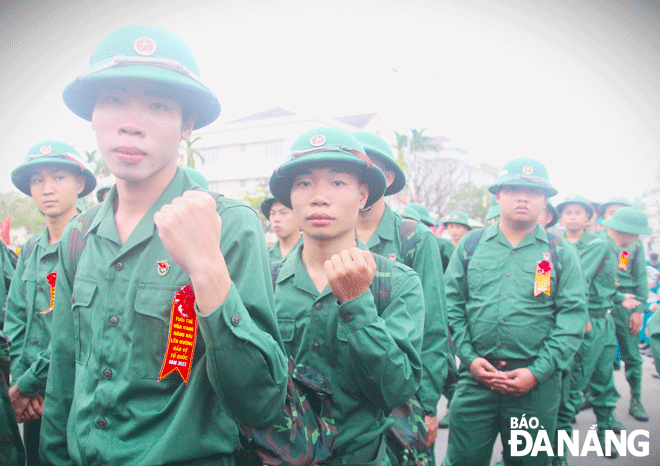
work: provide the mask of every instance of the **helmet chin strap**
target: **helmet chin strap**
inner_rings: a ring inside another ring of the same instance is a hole
[[[367,212],[371,210],[373,206],[374,205],[369,205],[371,206],[359,209],[360,212]]]

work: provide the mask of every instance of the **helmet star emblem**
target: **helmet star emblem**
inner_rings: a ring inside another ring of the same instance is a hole
[[[326,140],[325,136],[319,134],[314,136],[310,139],[310,144],[315,147],[321,146],[325,144]]]
[[[156,48],[156,44],[154,40],[150,38],[146,37],[141,37],[136,39],[133,45],[133,47],[136,53],[143,56],[150,56],[155,52]]]

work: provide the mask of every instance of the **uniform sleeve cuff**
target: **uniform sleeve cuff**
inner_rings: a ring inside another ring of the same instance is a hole
[[[45,393],[45,384],[42,388],[38,379],[28,370],[16,381],[16,385],[18,389],[23,395],[28,396],[34,396],[40,393]]]
[[[361,329],[374,322],[378,317],[378,312],[374,303],[372,292],[368,289],[357,297],[339,305],[338,313],[339,311],[338,327],[343,329],[346,334],[351,333]]]

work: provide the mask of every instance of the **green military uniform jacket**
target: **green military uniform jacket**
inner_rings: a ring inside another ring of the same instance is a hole
[[[217,210],[222,219],[221,249],[232,279],[232,286],[225,302],[208,315],[198,314],[197,340],[189,379],[186,386],[176,371],[158,381],[166,350],[174,293],[191,280],[166,253],[153,221],[154,213],[188,189],[200,189],[181,169],[123,245],[119,239],[113,216],[113,207],[117,194],[114,186],[87,232],[87,243],[76,271],[72,262],[73,252],[70,248],[78,232],[76,223],[70,223],[60,242],[60,256],[51,348],[51,362],[41,436],[42,451],[51,464],[186,464],[203,457],[212,464],[222,464],[239,445],[236,421],[250,426],[261,425],[271,420],[281,407],[284,400],[288,371],[273,309],[273,298],[267,251],[261,226],[253,209],[242,203],[221,197],[217,198]],[[167,260],[171,268],[160,276],[157,262]]]
[[[423,372],[422,381],[417,395],[427,416],[436,416],[437,407],[447,374],[447,360],[449,352],[445,297],[445,289],[442,265],[435,235],[423,223],[418,223],[414,234],[415,240],[415,248],[407,257],[403,257],[400,235],[402,219],[387,204],[379,225],[366,245],[370,251],[381,256],[393,258],[398,262],[403,263],[417,272],[422,284],[425,309],[424,334],[422,354]]]
[[[8,349],[9,341],[0,329],[0,464],[4,466],[21,466],[25,464],[25,452],[14,410],[11,400],[8,394],[8,387],[7,382],[9,366],[9,353]]]
[[[556,371],[565,369],[572,360],[582,341],[587,320],[585,285],[575,248],[556,246],[560,264],[553,264],[551,275],[551,295],[541,294],[534,297],[534,285],[537,262],[544,260],[544,254],[549,254],[549,241],[545,231],[539,224],[514,249],[500,231],[499,222],[486,228],[472,258],[467,260],[464,246],[467,236],[462,238],[445,274],[449,322],[457,355],[466,369],[478,357],[489,359],[534,359],[527,367],[541,384]]]
[[[611,237],[607,236],[610,246],[615,254],[615,261],[617,265],[617,271],[618,291],[621,295],[614,301],[618,304],[622,301],[625,293],[632,293],[641,304],[633,310],[628,310],[619,305],[619,309],[623,309],[631,314],[636,311],[644,314],[648,297],[648,289],[645,252],[642,242],[638,240],[630,246],[618,248]],[[620,253],[626,250],[629,254],[627,270],[619,267]]]
[[[0,329],[2,329],[4,324],[4,307],[7,295],[15,269],[16,259],[17,261],[16,254],[2,243],[2,249],[0,252],[0,267],[2,276],[0,279],[0,303],[2,306],[0,312]]]
[[[422,325],[424,314],[420,281],[415,272],[397,263],[393,264],[390,303],[379,315],[370,289],[352,300],[339,304],[328,285],[320,294],[308,274],[300,255],[302,246],[292,250],[282,264],[276,281],[275,298],[278,323],[286,348],[295,361],[319,371],[330,381],[336,402],[333,411],[338,434],[334,446],[333,457],[350,459],[353,453],[366,450],[375,455],[383,434],[391,424],[387,416],[393,408],[406,402],[418,390],[421,373],[421,364],[419,354],[422,344]],[[358,248],[366,250],[364,244],[358,241]],[[362,458],[356,462],[368,462]]]
[[[586,283],[589,315],[596,316],[603,316],[612,306],[617,295],[616,284],[616,259],[613,252],[606,239],[589,232],[585,231],[582,237],[574,244],[578,254],[583,275]]]
[[[449,262],[454,251],[455,247],[452,242],[448,239],[440,236],[436,236],[436,238],[438,245],[442,262],[443,267],[443,271],[447,269]]]
[[[47,228],[43,233],[29,239],[21,249],[13,279],[7,296],[5,331],[12,343],[10,348],[12,385],[16,385],[21,393],[28,396],[45,393],[48,369],[48,361],[38,356],[47,349],[51,339],[52,311],[48,311],[50,307],[51,288],[46,276],[55,270],[59,258],[57,242],[49,245],[49,234]],[[27,247],[27,243],[34,243],[33,249],[29,251],[33,246]]]
[[[279,238],[275,243],[268,248],[269,257],[271,263],[276,262],[283,259],[279,245],[281,244]],[[296,249],[302,242],[302,237],[301,235],[296,244],[292,249]]]

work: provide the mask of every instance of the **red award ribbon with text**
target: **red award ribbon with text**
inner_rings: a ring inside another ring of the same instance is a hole
[[[544,293],[547,295],[551,295],[551,271],[553,267],[552,263],[548,259],[550,258],[548,257],[543,260],[537,262],[535,277],[534,288],[534,296],[538,296],[539,294]]]
[[[619,257],[619,261],[618,268],[627,272],[628,268],[629,252],[624,250],[620,252]]]
[[[48,309],[39,313],[43,314],[48,313],[53,310],[54,304],[55,288],[56,284],[57,272],[52,272],[48,274],[47,273],[46,278],[50,287],[50,305]]]
[[[176,370],[180,375],[186,385],[189,377],[195,348],[197,327],[197,317],[194,307],[195,297],[191,285],[185,285],[176,293],[173,301],[169,333],[168,343],[162,367],[158,380],[161,380]]]

